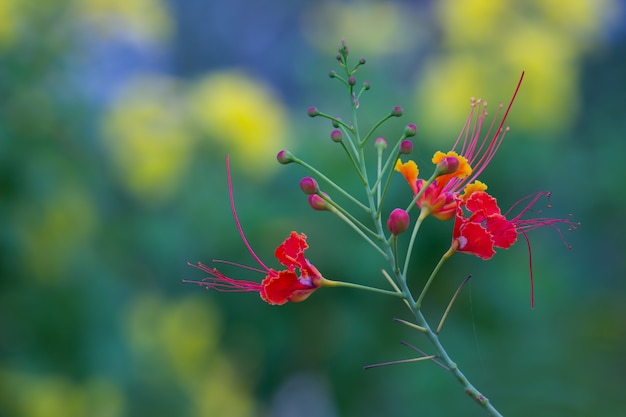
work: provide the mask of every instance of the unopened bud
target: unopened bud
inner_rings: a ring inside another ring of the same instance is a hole
[[[309,195],[317,193],[319,191],[319,187],[317,181],[314,179],[310,177],[305,177],[300,180],[300,184],[299,184],[301,189],[304,193]]]
[[[459,161],[456,157],[448,156],[439,161],[436,166],[437,173],[440,175],[451,174],[457,171],[459,167]]]
[[[412,141],[404,139],[400,144],[399,148],[399,152],[406,155],[411,154],[411,153],[413,149],[413,145]]]
[[[330,70],[328,74],[329,77],[331,78],[335,78],[336,76],[336,72],[334,70]]]
[[[350,76],[348,79],[348,84],[352,86],[354,86],[356,83],[356,78],[354,76]]]
[[[378,137],[374,142],[375,147],[381,151],[387,148],[387,141],[382,137]]]
[[[364,81],[363,83],[363,87],[366,91],[370,89],[371,87],[371,82],[367,81]]]
[[[363,57],[362,56],[359,60],[359,64],[362,65],[366,63],[366,59]]]
[[[312,106],[307,109],[307,113],[310,117],[314,117],[320,114],[317,108],[313,106]]]
[[[344,39],[342,39],[338,49],[339,53],[343,55],[348,55],[349,53],[349,49],[347,45],[346,44]]]
[[[410,224],[410,218],[408,213],[405,209],[395,208],[391,213],[389,217],[387,222],[387,226],[389,230],[392,234],[396,236],[406,231]]]
[[[330,137],[334,142],[338,143],[342,141],[343,134],[342,134],[341,130],[336,129],[332,131],[331,130]]]
[[[338,117],[336,117],[336,118],[332,120],[332,126],[335,128],[339,128],[340,126],[339,122],[338,121],[342,120]]]
[[[327,209],[327,204],[328,204],[320,195],[316,194],[310,194],[308,198],[309,205],[315,210],[322,211]]]
[[[417,131],[417,127],[416,125],[411,123],[406,126],[404,132],[405,137],[411,137],[416,135]]]
[[[399,117],[403,115],[403,108],[400,106],[394,106],[391,112],[391,115],[395,117]]]
[[[284,164],[285,165],[295,161],[295,159],[293,155],[290,151],[286,150],[281,150],[277,155],[277,159],[280,164]]]

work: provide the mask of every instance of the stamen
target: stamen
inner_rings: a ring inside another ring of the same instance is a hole
[[[231,177],[229,159],[228,154],[226,157],[227,177],[231,207],[236,224],[237,228],[242,239],[245,245],[253,257],[257,262],[265,271],[269,272],[269,268],[265,265],[255,253],[252,249],[247,240],[244,234],[239,220],[236,211],[234,202],[232,182]]]

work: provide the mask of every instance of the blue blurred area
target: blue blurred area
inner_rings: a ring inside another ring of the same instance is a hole
[[[497,156],[481,177],[504,208],[534,191],[552,190],[550,217],[566,217],[570,212],[581,227],[564,235],[570,250],[551,229],[531,232],[536,308],[529,309],[529,255],[523,242],[485,262],[459,253],[446,264],[425,302],[426,315],[435,323],[464,276],[474,275],[456,302],[441,337],[463,370],[505,415],[620,416],[624,410],[626,255],[626,194],[621,160],[626,153],[624,108],[626,61],[623,1],[481,2],[373,1],[369,2],[142,0],[132,2],[89,0],[3,0],[0,7],[0,416],[32,417],[73,416],[335,416],[484,415],[465,396],[455,380],[429,362],[362,371],[362,365],[415,356],[398,342],[404,339],[427,350],[428,344],[408,328],[392,323],[392,317],[409,318],[398,300],[342,289],[321,289],[304,303],[268,306],[255,294],[218,294],[180,281],[204,277],[186,264],[219,259],[254,265],[239,236],[230,210],[224,160],[230,153],[235,199],[241,223],[255,252],[272,267],[274,250],[292,229],[308,234],[308,258],[328,278],[386,287],[379,270],[387,266],[368,245],[330,213],[312,211],[297,184],[308,172],[298,166],[276,164],[274,154],[288,147],[346,188],[358,190],[359,182],[340,149],[328,139],[331,124],[305,115],[308,105],[349,119],[349,105],[338,82],[328,78],[340,39],[345,38],[355,60],[364,55],[368,62],[356,75],[373,86],[361,99],[360,122],[367,129],[396,105],[404,106],[405,117],[387,122],[377,134],[393,141],[408,122],[419,125],[413,157],[426,173],[434,151],[450,149],[467,114],[469,96],[488,98],[491,109],[508,100],[522,69],[526,79],[507,123],[512,128]],[[416,287],[424,281],[450,242],[451,224],[428,220],[422,228],[410,274]],[[412,196],[400,175],[391,182],[390,208],[406,205]],[[261,280],[258,274],[225,265],[224,272],[242,279]]]

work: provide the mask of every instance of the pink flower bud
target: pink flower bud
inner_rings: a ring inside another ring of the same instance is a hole
[[[399,208],[395,208],[391,213],[387,222],[387,226],[389,230],[392,234],[396,236],[406,231],[410,224],[410,219],[409,214],[404,210]]]
[[[403,114],[403,108],[400,106],[394,106],[391,112],[391,116],[398,117],[402,116]]]
[[[317,108],[312,106],[307,109],[307,114],[311,117],[315,117],[320,114]]]
[[[337,143],[342,141],[342,137],[343,137],[341,130],[336,129],[332,131],[331,132],[330,137],[334,142],[338,142]]]
[[[301,179],[300,183],[300,187],[303,192],[310,195],[318,192],[319,188],[318,184],[316,180],[310,177],[305,177]]]
[[[334,70],[330,70],[328,74],[329,77],[331,78],[335,78],[336,76],[336,72]]]
[[[312,194],[308,196],[309,205],[315,210],[317,210],[322,211],[327,209],[327,203],[320,195],[316,194]]]
[[[371,87],[371,82],[369,81],[364,81],[363,83],[363,87],[366,91],[370,89]]]
[[[281,150],[277,155],[277,159],[280,164],[284,164],[285,165],[295,161],[295,159],[293,155],[290,151],[286,150]]]
[[[387,148],[387,141],[382,137],[378,137],[374,142],[375,147],[380,150],[383,150]]]
[[[411,137],[416,135],[417,131],[417,126],[414,124],[408,124],[405,128],[404,133],[405,137]]]
[[[356,83],[356,78],[353,76],[352,76],[348,78],[348,84],[352,86],[354,86]]]
[[[411,153],[413,149],[413,145],[412,141],[408,140],[404,140],[400,143],[399,152],[402,154],[409,154]]]
[[[444,158],[437,164],[436,169],[439,175],[451,174],[457,171],[459,167],[459,161],[457,158],[450,156]]]

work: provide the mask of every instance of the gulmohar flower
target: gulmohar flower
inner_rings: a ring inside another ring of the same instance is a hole
[[[320,273],[305,257],[304,252],[308,247],[305,234],[299,234],[294,231],[275,249],[275,255],[279,262],[288,269],[278,271],[267,267],[251,248],[244,234],[235,210],[229,164],[227,157],[227,166],[228,182],[231,206],[237,227],[243,242],[253,257],[262,269],[245,266],[226,261],[220,261],[257,272],[267,274],[261,283],[250,281],[229,278],[216,269],[201,263],[191,265],[209,274],[203,281],[183,281],[196,283],[206,288],[224,292],[258,292],[263,300],[272,305],[281,305],[287,302],[297,302],[302,301],[309,297],[314,291],[330,282],[324,279]]]
[[[487,113],[487,103],[481,100],[472,99],[470,112],[462,129],[455,143],[450,151],[445,153],[439,151],[434,154],[432,161],[438,167],[444,161],[448,166],[451,157],[458,161],[458,167],[452,172],[445,173],[436,178],[422,193],[416,204],[424,211],[441,220],[449,220],[455,216],[458,201],[467,199],[473,192],[486,190],[487,186],[476,179],[495,155],[508,129],[503,128],[506,119],[521,84],[524,73],[521,77],[505,112],[496,130],[492,133],[498,118],[497,113],[483,136],[483,132]],[[410,160],[404,163],[398,160],[395,167],[406,179],[416,196],[428,181],[418,178],[419,172],[417,165],[414,161]],[[501,105],[498,110],[502,109]]]
[[[530,270],[531,290],[531,305],[534,305],[534,284],[532,268],[532,255],[527,232],[545,226],[554,227],[564,241],[559,225],[564,224],[573,229],[577,228],[575,224],[566,219],[539,217],[522,219],[542,196],[550,197],[550,192],[540,192],[518,201],[511,209],[530,199],[526,206],[514,217],[509,220],[501,211],[496,199],[484,191],[476,191],[465,200],[460,200],[457,206],[453,231],[452,246],[455,251],[474,255],[484,260],[488,260],[496,253],[494,248],[508,249],[517,241],[519,233],[524,237],[528,245]]]

